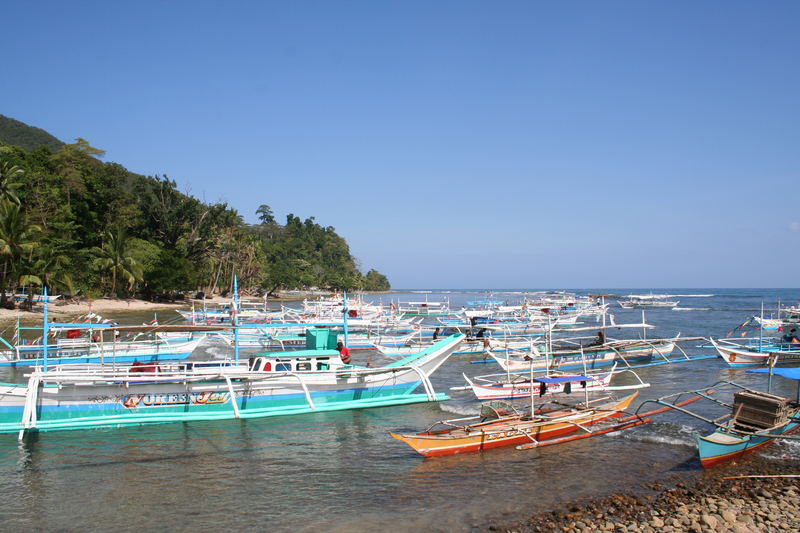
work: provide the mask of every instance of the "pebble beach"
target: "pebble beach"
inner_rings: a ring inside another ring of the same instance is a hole
[[[752,456],[739,463],[724,466],[702,473],[692,481],[681,481],[672,486],[657,484],[641,488],[651,494],[614,493],[608,496],[590,501],[574,502],[560,509],[538,513],[516,523],[489,525],[488,530],[520,533],[537,532],[580,532],[609,531],[638,533],[675,532],[691,532],[738,533],[800,531],[800,478],[787,476],[800,475],[800,462]]]

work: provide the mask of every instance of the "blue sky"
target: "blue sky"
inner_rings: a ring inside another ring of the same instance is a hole
[[[3,53],[0,113],[45,129],[66,142],[80,136],[108,152],[106,158],[141,174],[168,174],[182,189],[206,201],[226,201],[253,223],[257,206],[268,203],[281,221],[289,213],[337,228],[365,270],[373,267],[388,275],[394,287],[472,288],[551,287],[797,287],[800,241],[800,5],[796,2],[593,2],[346,1],[248,2],[12,2],[4,3],[1,41]]]

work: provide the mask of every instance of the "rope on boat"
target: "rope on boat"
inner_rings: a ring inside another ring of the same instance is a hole
[[[772,478],[800,478],[800,474],[779,474],[777,475],[747,475],[731,476],[721,477],[725,480],[744,479],[749,479]]]

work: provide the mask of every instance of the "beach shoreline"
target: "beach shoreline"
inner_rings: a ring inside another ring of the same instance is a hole
[[[800,474],[800,461],[751,456],[739,463],[734,463],[701,472],[693,479],[674,482],[673,486],[665,486],[670,480],[641,486],[641,494],[634,491],[614,492],[602,497],[575,501],[552,510],[535,513],[522,520],[494,522],[486,530],[522,533],[559,531],[566,532],[623,531],[637,533],[676,532],[730,532],[741,533],[757,531],[800,531],[800,478],[780,476]],[[772,477],[745,477],[741,476],[776,476]]]
[[[122,312],[143,312],[182,309],[188,309],[194,306],[201,309],[204,304],[209,307],[231,303],[231,297],[214,296],[202,299],[191,299],[177,300],[173,302],[164,301],[156,302],[133,298],[128,299],[110,298],[75,298],[63,300],[59,298],[48,305],[48,314],[54,318],[77,317],[92,312],[100,314]],[[18,301],[18,309],[6,309],[0,308],[0,322],[9,322],[18,318],[25,319],[41,319],[43,315],[43,306],[40,302],[34,304],[33,310],[20,309]],[[283,303],[301,301],[307,299],[315,299],[333,293],[318,291],[291,291],[277,294],[269,297],[267,304],[278,302]],[[256,304],[263,304],[263,299],[259,298],[243,296],[240,301]],[[382,292],[365,292],[365,294],[390,294],[392,291]]]

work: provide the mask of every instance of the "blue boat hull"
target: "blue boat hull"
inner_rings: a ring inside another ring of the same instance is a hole
[[[710,468],[726,462],[731,461],[769,445],[776,438],[771,436],[751,435],[742,435],[735,432],[719,429],[712,434],[706,437],[695,434],[694,436],[697,443],[699,456],[703,468]],[[799,425],[797,420],[790,422],[780,429],[772,431],[772,434],[782,435],[796,431]]]

